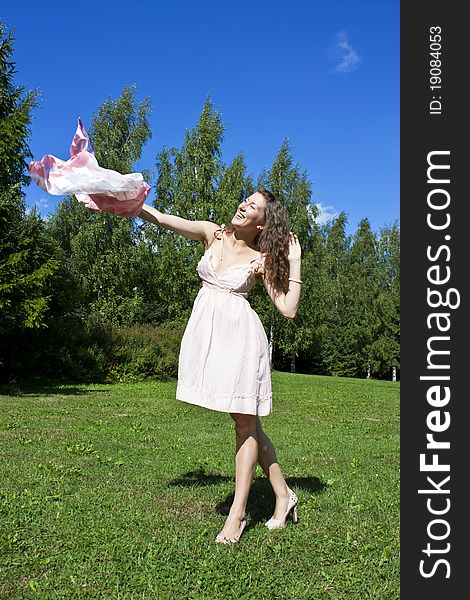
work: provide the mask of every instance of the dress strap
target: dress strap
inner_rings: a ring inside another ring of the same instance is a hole
[[[220,253],[220,261],[224,260],[223,259],[223,251],[224,243],[225,235],[224,237],[225,228],[226,228],[225,224],[222,224],[221,227],[214,232],[215,237],[219,240],[221,240]]]

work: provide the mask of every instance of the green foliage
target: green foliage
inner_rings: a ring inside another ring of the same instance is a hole
[[[243,154],[239,154],[228,167],[223,165],[218,188],[215,193],[214,200],[214,221],[221,224],[230,222],[238,204],[246,198],[253,191],[253,186],[250,177],[246,176],[246,167]]]
[[[400,367],[400,231],[396,223],[390,227],[386,227],[381,230],[377,248],[378,256],[378,274],[377,278],[379,289],[376,306],[379,316],[380,324],[375,338],[370,347],[369,356],[372,370],[384,376],[388,375],[391,367]]]
[[[148,120],[151,112],[151,105],[149,96],[136,105],[136,85],[129,85],[124,87],[120,97],[114,101],[110,97],[102,104],[94,115],[90,135],[98,162],[102,167],[114,170],[124,174],[133,172],[135,163],[140,159],[143,147],[151,136],[151,132]],[[144,178],[147,178],[148,173],[144,173]]]
[[[35,91],[26,91],[25,86],[19,86],[15,84],[14,79],[16,65],[13,60],[14,42],[13,32],[6,29],[6,25],[0,21],[0,194],[7,192],[15,198],[22,197],[21,186],[29,183],[29,177],[25,160],[32,157],[28,143],[30,130],[31,114],[36,105],[40,94]]]
[[[25,332],[21,337],[13,342],[10,349],[14,362],[9,365],[8,376],[10,380],[27,379],[39,376],[57,380],[74,381],[103,381],[115,346],[115,334],[111,326],[88,325],[77,319],[59,317],[50,319],[46,330]]]
[[[46,236],[43,223],[34,210],[27,215],[22,186],[30,181],[25,159],[31,156],[28,144],[29,129],[32,111],[37,105],[38,93],[25,91],[25,87],[14,84],[15,64],[13,60],[13,34],[7,31],[4,24],[0,22],[0,372],[10,360],[10,344],[28,328],[40,328],[44,326],[50,302],[52,278],[59,265],[54,253],[54,246]]]
[[[16,357],[14,362],[10,362],[6,365],[9,379],[30,379],[38,376],[65,381],[131,381],[148,378],[163,380],[177,377],[178,354],[182,333],[180,329],[161,329],[143,325],[134,325],[130,327],[118,327],[105,322],[82,322],[76,317],[50,319],[48,330],[25,332],[21,338],[10,341],[10,356]]]
[[[307,175],[305,171],[301,173],[298,165],[294,166],[292,150],[289,144],[288,140],[284,140],[268,175],[267,182],[269,188],[285,207],[288,214],[291,230],[295,232],[299,237],[300,241],[303,247],[312,234],[311,223],[309,217],[309,209],[315,213],[316,209],[310,205],[311,193],[311,184],[307,179]]]
[[[182,334],[182,329],[157,329],[150,326],[135,325],[130,328],[124,328],[120,330],[120,339],[114,352],[111,366],[108,371],[108,379],[124,382],[151,378],[161,380],[175,379],[177,374],[179,350]]]
[[[50,242],[45,238],[43,223],[34,212],[23,218],[21,236],[17,241],[17,247],[16,252],[6,253],[6,257],[0,261],[0,334],[9,335],[15,335],[19,328],[39,328],[44,325],[44,320],[50,299],[50,284],[52,276],[58,268],[58,261],[54,259],[47,259],[48,251],[51,247]]]
[[[325,228],[326,242],[325,263],[322,267],[326,275],[324,288],[327,292],[327,307],[324,319],[326,326],[320,351],[322,368],[332,374],[347,376],[376,376],[390,378],[392,366],[399,367],[399,230],[397,225],[381,230],[377,237],[371,230],[368,220],[363,219],[352,239],[345,235],[346,216],[342,213],[335,222]]]

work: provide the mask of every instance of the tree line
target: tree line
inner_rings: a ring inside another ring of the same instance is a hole
[[[204,251],[201,244],[137,219],[127,219],[90,211],[72,197],[62,200],[54,213],[44,220],[35,209],[27,211],[25,186],[29,183],[27,160],[32,158],[29,146],[31,118],[38,107],[38,94],[14,83],[13,35],[0,24],[0,377],[9,380],[30,376],[73,379],[129,379],[150,376],[163,378],[176,376],[178,344],[200,284],[194,267]],[[397,222],[374,233],[367,218],[362,219],[353,235],[346,235],[347,219],[346,213],[321,226],[307,173],[296,164],[288,140],[284,140],[270,169],[262,171],[256,178],[248,174],[243,152],[226,165],[221,154],[224,130],[221,114],[207,97],[196,125],[186,131],[182,147],[163,147],[156,156],[155,173],[143,172],[147,181],[153,184],[153,203],[159,210],[191,219],[211,220],[220,224],[230,222],[238,203],[259,186],[270,188],[287,210],[291,229],[298,235],[303,249],[301,303],[295,320],[286,320],[276,312],[261,283],[255,286],[249,300],[260,316],[271,343],[273,368],[311,373],[359,377],[394,378],[399,369],[400,232]],[[100,166],[124,173],[133,172],[151,135],[149,116],[152,108],[149,97],[137,103],[135,86],[126,86],[117,99],[107,99],[95,112],[89,131]]]

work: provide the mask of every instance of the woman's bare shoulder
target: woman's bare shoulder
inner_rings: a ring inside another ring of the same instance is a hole
[[[210,247],[216,238],[220,237],[218,234],[223,232],[223,225],[219,225],[215,223],[208,221],[203,221],[202,224],[204,224],[204,231],[205,235],[204,244],[206,249]]]

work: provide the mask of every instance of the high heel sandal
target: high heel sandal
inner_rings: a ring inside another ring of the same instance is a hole
[[[292,516],[293,523],[298,523],[298,499],[296,495],[293,491],[289,489],[290,495],[288,506],[285,513],[284,517],[281,519],[276,519],[272,518],[268,520],[265,524],[267,528],[271,530],[285,528],[287,518],[291,512]]]
[[[243,518],[240,525],[240,529],[238,534],[236,538],[234,539],[230,539],[219,533],[216,537],[215,539],[216,543],[228,544],[238,542],[245,528],[246,524],[246,518]]]

